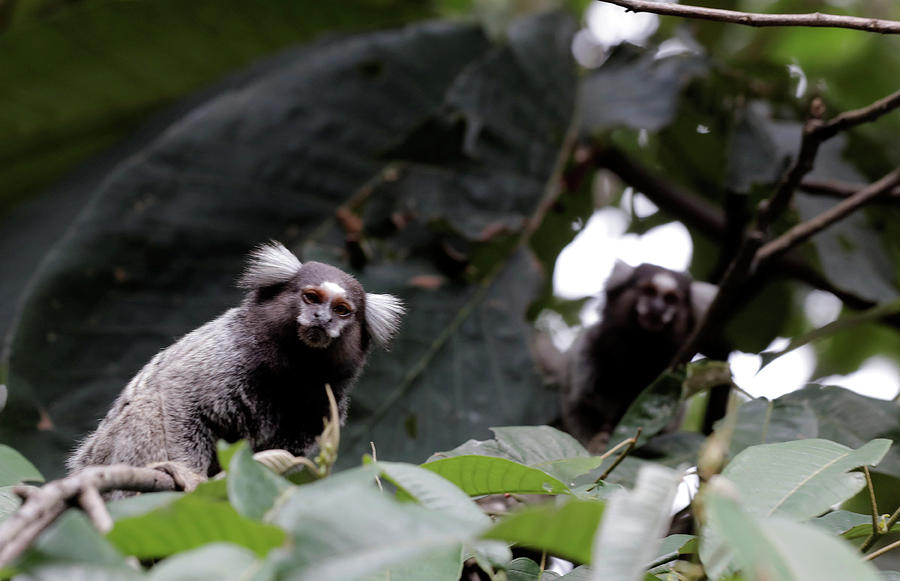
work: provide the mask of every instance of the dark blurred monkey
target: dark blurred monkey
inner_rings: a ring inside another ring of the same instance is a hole
[[[610,434],[629,406],[649,384],[664,371],[718,291],[715,285],[695,281],[687,274],[648,264],[632,267],[618,260],[604,288],[606,298],[601,320],[585,329],[565,355],[565,367],[562,380],[561,403],[563,427],[595,454],[605,449]]]

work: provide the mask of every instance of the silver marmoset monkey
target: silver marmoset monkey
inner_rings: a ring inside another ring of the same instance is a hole
[[[629,406],[648,385],[664,371],[714,297],[717,289],[715,285],[693,281],[689,275],[650,264],[641,264],[635,268],[618,260],[604,288],[606,300],[600,321],[584,330],[566,354],[561,393],[562,424],[564,429],[575,437],[594,454],[606,448],[609,436]]]
[[[71,471],[90,465],[120,463],[138,466],[159,463],[185,467],[192,473],[210,477],[220,470],[216,454],[216,441],[246,439],[254,451],[282,448],[298,456],[310,452],[330,410],[324,384],[330,384],[345,420],[349,392],[364,364],[372,342],[385,347],[398,329],[404,310],[401,300],[391,295],[366,293],[356,279],[336,267],[316,262],[302,263],[280,243],[273,242],[254,249],[238,285],[248,291],[241,305],[191,332],[153,358],[126,386],[94,433],[87,436],[67,462]]]

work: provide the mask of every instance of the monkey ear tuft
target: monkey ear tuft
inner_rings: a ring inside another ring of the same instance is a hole
[[[627,283],[633,275],[635,268],[629,265],[620,259],[616,259],[615,263],[611,272],[605,283],[605,288],[608,290],[617,288]]]
[[[401,299],[389,294],[366,293],[366,307],[365,320],[371,335],[377,344],[386,349],[399,328],[401,319],[406,310]]]
[[[706,282],[698,281],[691,282],[691,305],[695,319],[699,320],[705,313],[719,291],[717,285]]]
[[[257,246],[249,255],[245,269],[237,283],[239,287],[249,289],[262,288],[276,284],[287,282],[295,276],[301,268],[302,264],[297,257],[280,243],[274,240]]]

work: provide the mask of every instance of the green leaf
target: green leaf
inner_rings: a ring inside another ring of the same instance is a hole
[[[467,494],[472,496],[477,495],[501,493],[532,494],[558,494],[568,492],[568,486],[556,478],[541,470],[529,467],[507,459],[487,456],[455,456],[425,463],[422,467],[442,476],[459,487]]]
[[[809,407],[815,414],[818,421],[818,437],[825,438],[855,448],[875,438],[886,438],[896,442],[900,440],[900,403],[867,397],[841,387],[831,386],[824,387],[812,384],[804,388],[785,395],[777,400],[789,403],[800,403]],[[894,446],[878,466],[878,470],[900,477],[900,446]]]
[[[642,444],[665,428],[680,408],[682,386],[685,376],[683,372],[666,372],[640,393],[638,397],[630,404],[623,417],[616,427],[611,436],[610,441],[614,443],[633,437],[638,427],[643,428],[638,442]]]
[[[616,579],[625,581],[642,579],[647,566],[657,553],[671,516],[670,511],[681,476],[679,472],[649,463],[639,471],[635,488],[630,491],[623,490],[613,493],[608,500],[600,527],[594,540],[592,564],[594,579]]]
[[[285,538],[284,532],[276,527],[251,520],[241,515],[229,503],[191,494],[182,495],[139,516],[119,518],[107,537],[120,551],[142,558],[157,558],[192,549],[213,542],[227,542],[242,546],[261,556],[282,544]]]
[[[185,581],[205,579],[230,580],[238,581],[250,578],[259,568],[259,564],[254,553],[246,548],[225,543],[213,543],[169,557],[156,565],[150,571],[148,577],[149,581]]]
[[[866,485],[862,473],[849,471],[864,465],[876,465],[885,455],[891,444],[889,440],[882,439],[874,440],[856,450],[827,440],[809,439],[804,440],[753,446],[741,452],[723,470],[722,475],[732,481],[742,496],[745,508],[751,513],[767,516],[779,514],[798,519],[807,519],[823,513],[833,505],[844,501]]]
[[[501,540],[583,563],[590,562],[593,538],[604,512],[604,502],[570,499],[541,503],[518,510],[507,516],[503,517],[490,529],[483,534],[485,538]]]
[[[451,450],[434,454],[430,461],[466,455],[480,455],[506,459],[538,469],[571,487],[577,477],[593,470],[600,466],[605,460],[590,455],[585,448],[570,435],[549,426],[510,426],[491,428],[497,439],[482,441],[470,440]],[[446,466],[455,466],[453,462]]]
[[[809,406],[802,402],[793,402],[781,398],[771,401],[764,398],[761,398],[742,403],[738,409],[729,447],[729,457],[733,458],[748,446],[818,437],[818,421],[816,415]],[[717,429],[721,428],[723,422],[719,422]]]
[[[404,562],[393,565],[373,575],[364,576],[364,581],[419,581],[423,579],[438,581],[459,581],[462,572],[463,562],[459,545],[426,553]]]
[[[291,485],[288,481],[267,469],[254,460],[248,445],[244,441],[234,454],[228,467],[227,483],[228,497],[234,507],[241,515],[253,519],[261,519],[277,500]]]
[[[40,482],[44,482],[44,478],[34,465],[18,452],[12,448],[8,446],[0,444],[0,486],[7,486],[17,484],[28,481]]]
[[[727,547],[733,551],[738,568],[750,578],[777,581],[815,581],[823,579],[849,579],[864,581],[876,581],[880,578],[874,566],[862,560],[859,554],[852,547],[812,526],[802,524],[783,518],[776,517],[760,520],[743,511],[736,502],[719,494],[710,494],[707,503],[708,517],[711,525],[721,533]],[[720,568],[704,560],[708,573],[712,576],[720,575]]]
[[[140,576],[128,563],[123,555],[119,553],[107,539],[97,531],[81,511],[68,510],[51,527],[40,536],[17,564],[17,569],[32,578],[45,579],[66,579],[65,575],[70,575],[74,579],[136,579]]]
[[[540,565],[531,559],[526,557],[513,559],[506,571],[508,581],[541,581],[541,570]]]
[[[293,540],[289,554],[270,556],[270,561],[278,571],[291,571],[291,579],[348,581],[377,573],[388,567],[404,566],[413,560],[430,555],[447,555],[446,551],[455,550],[461,563],[462,553],[458,548],[463,544],[475,539],[482,529],[448,511],[432,510],[414,503],[401,503],[375,490],[372,468],[367,466],[365,470],[350,470],[333,475],[326,479],[292,489],[290,494],[271,513],[271,520],[289,531]]]
[[[442,510],[453,513],[459,518],[471,523],[475,527],[483,527],[489,525],[490,520],[464,491],[432,470],[409,464],[379,461],[375,464],[376,468],[393,483],[425,507],[437,510]]]

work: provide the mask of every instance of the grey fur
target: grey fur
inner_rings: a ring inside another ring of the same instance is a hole
[[[81,443],[67,463],[72,472],[87,465],[120,463],[141,466],[157,462],[177,462],[202,475],[212,475],[220,470],[215,453],[216,441],[246,439],[254,451],[281,447],[296,455],[309,453],[329,411],[324,385],[329,382],[345,419],[349,392],[364,365],[373,336],[385,344],[397,329],[404,309],[398,299],[367,301],[367,296],[355,278],[332,266],[315,262],[303,264],[279,243],[260,247],[252,253],[240,285],[250,289],[242,304],[188,334],[156,356],[128,383],[96,430]],[[335,296],[324,292],[314,305],[303,294],[324,287],[338,292]],[[340,301],[340,312],[332,307]]]

